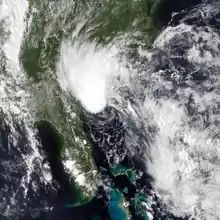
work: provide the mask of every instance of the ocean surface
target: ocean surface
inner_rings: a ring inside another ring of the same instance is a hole
[[[220,2],[216,0],[174,1],[150,1],[138,0],[104,1],[32,0],[1,0],[0,6],[0,220],[59,220],[108,220],[151,220],[220,220],[220,138],[219,134],[220,112]]]

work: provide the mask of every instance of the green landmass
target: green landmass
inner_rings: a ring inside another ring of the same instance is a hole
[[[154,22],[154,18],[161,1],[153,0],[99,0],[95,1],[87,0],[43,1],[29,0],[29,9],[26,20],[27,26],[21,49],[20,59],[21,64],[29,79],[30,85],[30,90],[33,97],[29,104],[38,127],[49,123],[59,145],[59,152],[60,158],[64,165],[68,161],[73,161],[78,170],[85,175],[87,184],[82,186],[75,182],[75,186],[80,194],[78,201],[75,205],[86,203],[93,194],[98,178],[97,174],[98,172],[93,160],[91,144],[84,133],[80,119],[81,109],[80,103],[70,94],[63,91],[57,79],[56,70],[56,64],[59,58],[60,46],[63,40],[68,39],[71,43],[78,39],[85,41],[95,42],[98,45],[104,45],[117,43],[124,50],[133,56],[137,54],[139,46],[147,48],[151,46],[153,41],[158,36],[160,30]],[[132,184],[134,184],[136,180],[135,174],[132,170],[117,164],[110,168],[114,176],[126,174]],[[141,207],[141,200],[145,200],[145,196],[141,194],[139,198],[134,199],[133,204],[141,215],[144,213]],[[117,200],[117,204],[121,204],[123,195],[117,191],[113,191],[112,197]],[[127,214],[119,211],[122,220],[128,218]],[[76,178],[70,170],[64,170],[71,175]],[[124,193],[126,193],[128,189],[124,189]]]
[[[62,135],[64,139],[64,146],[61,153],[63,161],[72,160],[76,161],[77,166],[86,176],[88,183],[95,183],[97,170],[91,155],[91,144],[84,134],[79,116],[81,109],[80,105],[71,94],[68,94],[62,90],[57,80],[56,69],[56,63],[59,58],[60,44],[65,39],[72,41],[75,39],[82,38],[86,41],[94,41],[98,44],[108,44],[120,40],[122,44],[128,42],[131,49],[136,50],[138,45],[142,44],[146,45],[150,45],[155,38],[158,32],[152,21],[152,10],[155,5],[156,0],[138,0],[134,1],[130,0],[112,1],[107,0],[93,1],[86,0],[76,1],[69,0],[63,1],[53,1],[45,0],[43,1],[29,0],[29,8],[26,21],[27,25],[21,49],[20,57],[20,61],[29,78],[31,86],[30,89],[33,95],[30,106],[33,110],[33,115],[37,121],[46,120],[52,124]],[[91,193],[92,190],[88,189],[86,193]],[[127,41],[133,39],[131,43]]]
[[[43,120],[42,120],[35,123],[35,127],[38,129],[40,140],[44,149],[46,153],[47,159],[49,161],[53,178],[59,183],[61,188],[66,191],[74,195],[73,198],[73,205],[76,206],[82,205],[86,203],[92,199],[92,197],[87,195],[83,192],[83,187],[79,187],[75,182],[75,178],[71,176],[66,172],[64,167],[62,163],[61,153],[65,142],[63,137],[59,132],[50,122]]]

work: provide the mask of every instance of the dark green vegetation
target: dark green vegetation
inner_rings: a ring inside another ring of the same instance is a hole
[[[86,41],[94,41],[98,44],[107,44],[121,41],[121,45],[125,44],[129,44],[132,50],[136,50],[138,45],[143,44],[149,46],[158,33],[152,22],[152,9],[155,3],[155,0],[149,1],[142,0],[134,1],[110,1],[106,0],[93,2],[89,1],[53,1],[45,0],[39,1],[31,0],[27,19],[27,26],[20,54],[20,60],[23,67],[29,77],[31,82],[31,91],[33,95],[33,99],[30,105],[33,110],[33,115],[36,119],[36,121],[45,120],[53,124],[62,135],[64,140],[61,156],[63,161],[72,160],[76,161],[78,167],[86,176],[89,183],[94,183],[94,178],[96,178],[96,170],[91,153],[91,147],[82,129],[81,122],[79,118],[80,111],[80,106],[72,96],[63,92],[57,80],[56,69],[56,64],[59,58],[59,54],[61,42],[66,39],[73,41],[78,39],[82,39]],[[85,139],[87,144],[86,146],[82,143]],[[91,193],[89,188],[86,192]]]
[[[145,0],[139,0],[135,1],[131,0],[124,1],[116,1],[118,0],[109,1],[100,1],[97,5],[96,10],[92,11],[91,16],[92,19],[89,20],[89,26],[93,27],[89,33],[90,39],[94,39],[100,43],[108,43],[115,38],[119,38],[121,40],[128,40],[128,35],[130,39],[133,38],[134,42],[139,41],[143,42],[148,45],[153,41],[157,34],[157,30],[154,25],[152,21],[152,9],[156,1],[152,0],[147,1]]]
[[[59,50],[61,39],[69,36],[75,26],[69,26],[71,22],[70,16],[76,16],[73,9],[75,6],[74,2],[69,1],[71,7],[67,7],[68,2],[54,2],[45,0],[47,1],[30,1],[29,10],[27,20],[27,26],[20,55],[20,61],[29,78],[31,84],[29,88],[33,98],[29,104],[35,121],[48,121],[56,128],[63,138],[63,147],[61,153],[62,162],[74,161],[78,170],[84,174],[88,182],[86,187],[83,186],[83,191],[87,196],[93,194],[93,188],[97,179],[96,170],[91,153],[91,149],[90,144],[85,135],[81,127],[81,122],[78,116],[80,112],[80,105],[72,96],[63,92],[57,80],[56,72],[56,62],[59,54]]]
[[[87,202],[93,193],[93,185],[97,179],[97,169],[93,161],[91,145],[84,132],[80,118],[81,110],[81,106],[72,95],[64,92],[57,81],[56,68],[56,64],[59,58],[60,48],[61,43],[65,40],[73,42],[78,40],[95,42],[98,45],[105,46],[109,44],[114,44],[121,47],[121,50],[136,56],[138,47],[149,48],[164,26],[170,21],[172,12],[182,10],[187,6],[199,3],[199,0],[190,1],[160,0],[99,0],[95,1],[85,0],[78,0],[74,1],[70,0],[57,1],[43,0],[39,1],[35,0],[29,0],[30,4],[27,20],[27,27],[20,55],[20,61],[31,82],[31,91],[33,95],[32,103],[30,103],[43,146],[48,156],[54,178],[60,183],[61,187],[76,195],[73,201],[73,205],[77,206]],[[135,190],[136,174],[132,168],[119,164],[115,164],[110,167],[111,174],[116,182],[110,198],[110,213],[117,219],[119,214],[121,220],[128,218],[127,213],[119,209],[125,195],[129,202],[130,208],[135,214],[139,218],[147,219],[146,212],[141,204],[144,200],[146,203],[148,199],[145,194]],[[67,171],[64,165],[66,161],[74,161],[78,170],[85,174],[89,187],[84,186],[80,186],[74,181],[76,178],[71,171]],[[119,188],[119,182],[124,182],[125,184]]]
[[[120,41],[133,47],[140,45],[150,46],[153,41],[158,34],[158,30],[153,22],[156,0],[135,0],[124,0],[120,1],[114,0],[110,1],[106,0],[101,0],[94,2],[88,0],[80,1],[59,1],[55,2],[46,0],[44,1],[31,1],[28,16],[28,20],[32,20],[26,31],[26,36],[24,41],[20,58],[24,68],[29,76],[33,77],[37,81],[45,79],[50,73],[55,71],[55,66],[57,58],[59,54],[59,47],[62,40],[66,38],[71,39],[73,31],[76,38],[83,38],[84,40],[95,41],[98,43],[105,44],[115,41]],[[130,38],[132,41],[128,42]]]
[[[76,185],[73,178],[69,176],[67,172],[66,172],[62,163],[61,152],[62,152],[62,148],[64,144],[64,140],[62,136],[56,129],[56,128],[46,121],[40,121],[35,124],[35,125],[38,130],[39,134],[40,140],[45,151],[47,156],[47,160],[49,161],[53,177],[60,185],[62,191],[72,194],[72,199],[73,204],[77,205],[85,203],[87,203],[91,198],[83,196],[82,189],[81,189]]]
[[[60,45],[62,40],[67,39],[72,40],[80,38],[86,41],[94,41],[98,44],[108,44],[114,42],[123,46],[129,47],[135,50],[138,46],[150,47],[162,28],[170,21],[173,12],[178,12],[192,5],[199,4],[201,0],[186,1],[166,0],[111,0],[99,0],[94,2],[89,0],[79,1],[80,0],[72,1],[68,0],[64,1],[53,1],[45,0],[39,1],[31,0],[29,9],[28,18],[29,25],[26,30],[26,36],[24,40],[20,57],[24,68],[29,76],[33,77],[36,81],[43,80],[48,77],[55,77],[55,65],[58,58]]]

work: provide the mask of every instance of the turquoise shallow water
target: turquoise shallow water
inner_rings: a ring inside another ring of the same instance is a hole
[[[30,170],[34,170],[33,175],[29,176],[29,172],[26,172],[26,167],[22,167],[19,169],[21,161],[27,158],[25,154],[33,156],[33,152],[23,148],[29,147],[31,150],[34,145],[31,144],[32,138],[32,134],[27,133],[25,124],[31,122],[23,114],[21,120],[20,117],[18,123],[13,121],[13,123],[5,126],[6,122],[3,118],[12,117],[11,115],[3,114],[1,122],[1,132],[3,137],[1,141],[3,146],[1,147],[2,152],[1,154],[2,160],[9,161],[5,164],[7,165],[1,164],[2,168],[1,172],[6,178],[4,181],[5,189],[2,189],[7,198],[11,197],[12,199],[7,199],[8,205],[7,203],[2,206],[2,213],[6,214],[4,208],[9,205],[11,201],[16,201],[16,205],[15,210],[18,210],[20,215],[25,215],[21,217],[8,217],[11,219],[26,219],[31,220],[29,216],[36,212],[39,215],[45,215],[40,210],[47,212],[51,211],[53,215],[50,219],[55,220],[56,219],[90,220],[129,219],[131,213],[133,220],[148,219],[147,214],[150,206],[149,202],[151,198],[150,189],[148,191],[149,183],[146,176],[142,178],[141,172],[138,172],[139,166],[136,170],[125,164],[127,163],[119,164],[101,164],[102,168],[106,166],[110,167],[112,171],[109,171],[109,182],[107,179],[105,188],[110,187],[110,201],[105,197],[100,199],[99,195],[97,200],[92,200],[93,196],[92,185],[96,180],[99,181],[100,176],[96,176],[97,173],[100,174],[93,161],[93,157],[91,148],[92,144],[89,143],[82,127],[83,122],[80,118],[81,112],[81,106],[76,102],[75,97],[69,96],[60,88],[56,73],[56,65],[59,57],[60,48],[63,42],[68,40],[71,41],[77,41],[82,39],[86,43],[94,41],[100,48],[108,44],[113,44],[118,41],[122,44],[123,53],[128,53],[127,57],[139,61],[138,50],[139,46],[144,49],[152,44],[154,39],[160,31],[153,22],[153,15],[156,10],[158,18],[166,17],[168,21],[160,21],[166,24],[170,20],[172,11],[181,11],[190,0],[182,1],[181,4],[174,0],[158,0],[163,5],[159,7],[155,3],[157,0],[123,0],[119,1],[113,0],[98,0],[96,6],[93,1],[88,0],[78,1],[79,0],[73,1],[63,0],[54,1],[46,0],[39,1],[29,0],[30,6],[26,20],[25,29],[26,29],[22,45],[18,42],[19,46],[21,49],[19,56],[20,62],[24,70],[31,79],[27,78],[27,85],[20,81],[12,79],[11,73],[7,69],[7,63],[9,58],[6,51],[1,60],[3,61],[8,60],[1,67],[2,76],[7,75],[1,79],[8,88],[4,91],[10,91],[10,94],[5,94],[8,101],[13,101],[13,103],[9,103],[10,107],[15,105],[15,110],[14,115],[18,114],[16,109],[18,106],[21,113],[26,107],[26,103],[17,104],[23,98],[22,94],[14,98],[14,93],[17,94],[17,90],[26,91],[26,85],[27,87],[27,91],[33,98],[28,105],[29,105],[32,119],[33,125],[36,120],[37,122],[37,135],[41,143],[38,147],[43,151],[44,149],[47,156],[47,159],[34,160],[33,165]],[[195,85],[196,89],[195,91],[190,88],[190,92],[197,94],[201,87],[196,87],[198,84],[203,86],[201,81],[208,78],[210,67],[206,70],[204,70],[204,62],[201,66],[201,74],[197,72],[198,63],[192,68],[193,63],[190,61],[187,65],[187,71],[185,71],[186,62],[185,55],[181,54],[187,49],[192,47],[191,40],[189,44],[180,39],[180,34],[177,34],[174,39],[168,41],[166,37],[165,39],[167,44],[166,48],[161,48],[161,46],[157,46],[158,54],[157,51],[151,51],[154,55],[153,59],[155,62],[148,64],[142,68],[147,69],[152,65],[152,70],[156,70],[166,68],[167,72],[161,75],[153,75],[154,71],[152,71],[152,78],[154,80],[145,86],[151,88],[145,93],[148,95],[152,94],[152,103],[159,109],[163,107],[167,109],[164,105],[164,99],[171,98],[172,104],[175,108],[178,102],[178,110],[180,105],[186,107],[192,115],[193,120],[189,119],[188,121],[193,121],[189,128],[195,128],[200,131],[204,129],[197,129],[196,126],[201,123],[197,119],[198,114],[203,118],[203,112],[198,111],[198,106],[194,106],[193,98],[188,94],[188,89],[186,95],[184,90],[182,91],[182,87],[176,91],[181,91],[182,97],[175,93],[176,87],[166,88],[166,90],[162,90],[163,86],[154,86],[158,78],[163,79],[167,77],[170,81],[169,73],[170,75],[174,69],[180,71],[175,76],[177,75],[185,79],[185,72],[190,73],[191,74],[186,76],[188,84],[188,78],[196,81]],[[66,162],[67,161],[74,161],[74,164],[79,164],[79,168],[82,173],[85,174],[85,178],[89,185],[91,185],[91,189],[88,189],[84,186],[75,185],[76,181],[71,181],[69,180],[76,179],[78,174],[75,174],[73,179],[72,173],[68,171],[68,175],[62,162]],[[109,144],[107,150],[111,152],[112,143],[109,143],[108,140],[113,143],[115,139],[116,152],[121,153],[119,148],[124,148],[119,140],[117,139],[119,135],[115,135],[114,133],[117,123],[113,120],[108,129],[104,126],[101,129],[105,129],[111,135],[111,139],[108,139],[106,133],[101,133],[98,139],[105,138]],[[207,112],[211,111],[214,115],[206,115],[206,111],[203,121],[207,124],[208,128],[214,121],[209,122],[208,119],[218,116],[219,112],[211,104],[210,100],[206,103],[203,99],[200,103],[204,102],[207,107]],[[26,183],[30,189],[28,189],[28,198],[22,194],[24,190],[22,182],[20,190],[18,187],[18,182],[25,179],[29,179],[33,184],[39,187],[38,192],[40,193],[36,197],[36,189],[32,187],[32,184]],[[182,140],[185,140],[180,134],[184,128],[188,133],[188,123],[185,128],[180,127],[180,131],[177,136],[169,138],[170,142],[168,146],[182,144]],[[155,219],[161,219],[165,220],[165,214],[161,209],[156,207],[152,212],[156,216]],[[218,95],[218,90],[217,93],[211,85],[210,87],[209,81],[204,83],[207,91],[214,91],[212,95]],[[137,126],[137,131],[132,129],[132,133],[136,137],[141,137],[140,133],[145,133],[141,129],[142,127]],[[192,36],[200,36],[196,29],[192,33],[184,35],[185,39],[192,38]],[[44,172],[53,174],[49,178],[49,179],[53,178],[57,182],[48,184],[48,178],[44,176]],[[212,185],[198,185],[203,193],[206,194],[205,190],[208,188],[212,189]],[[216,190],[214,187],[213,191],[207,193],[210,203],[215,202],[211,196],[215,194]],[[172,21],[172,25],[177,25],[177,20],[180,20],[179,16],[185,16],[185,12],[177,16]],[[213,24],[213,19],[209,21],[202,21],[201,23],[199,17],[199,27],[203,30],[200,26],[202,22],[205,22],[208,27]],[[15,11],[21,18],[20,7],[18,3],[14,8]],[[132,90],[128,89],[130,97],[136,97],[136,89]],[[10,136],[19,137],[18,143],[11,143]],[[195,18],[188,17],[188,24],[195,24]],[[53,187],[58,188],[57,181],[59,184],[59,189],[64,190],[55,194]],[[107,159],[113,159],[108,161],[117,161],[109,156],[108,152],[103,152]],[[130,210],[123,206],[124,197],[125,198],[127,203],[128,201]],[[76,36],[73,40],[71,36],[79,26],[80,27]],[[60,145],[63,145],[63,149],[69,149],[68,153],[64,155],[64,151],[61,151]],[[9,107],[4,100],[3,104],[7,106],[3,108],[3,112],[8,110]],[[203,194],[201,197],[201,207],[207,205],[202,203],[205,201]],[[12,7],[10,1],[6,1],[6,8]],[[11,203],[10,212],[19,214],[11,208],[15,206]],[[154,175],[159,178],[163,173],[160,171]],[[119,128],[116,132],[121,134],[120,141],[124,139]],[[88,48],[88,52],[95,55],[96,54],[92,49]],[[127,97],[127,91],[123,91],[122,98]],[[160,137],[164,138],[167,134],[167,132],[162,132]],[[163,110],[161,114],[166,118],[167,111]],[[8,191],[12,188],[18,190],[18,193]],[[5,34],[9,32],[16,33],[12,30],[8,30],[6,27]],[[207,32],[207,28],[206,28],[201,32],[203,36]],[[41,170],[41,163],[46,165],[46,168]],[[15,23],[15,29],[21,29],[19,25]],[[192,160],[197,157],[197,152],[193,152],[194,154]],[[173,78],[173,84],[176,86],[180,81],[176,82]],[[44,177],[46,181],[44,186],[41,186]],[[157,119],[156,111],[151,114]],[[15,175],[15,169],[12,169],[12,165],[18,169]],[[203,176],[203,169],[197,176]],[[18,0],[24,8],[23,0]],[[137,139],[137,143],[141,145],[141,139]],[[100,142],[98,147],[103,149],[102,143]],[[14,149],[8,149],[9,145],[13,145]],[[140,110],[138,106],[133,102],[134,107]],[[11,43],[10,48],[15,49],[13,43]],[[169,8],[168,12],[164,11],[164,7]],[[218,106],[218,104],[215,99],[211,100]],[[142,90],[142,83],[140,83],[141,86],[136,88]],[[35,128],[30,127],[32,132],[35,132]],[[214,36],[216,39],[216,34],[211,33],[210,36]],[[213,68],[211,76],[211,80],[215,69]],[[196,205],[195,210],[197,216],[198,210]],[[40,217],[37,219],[49,219],[49,218]],[[182,125],[182,116],[177,120],[181,120],[181,127]],[[64,143],[63,143],[58,139],[65,139]],[[200,49],[206,44],[206,39],[203,44]],[[142,91],[138,91],[137,94],[141,94],[142,97]],[[159,103],[158,99],[161,99],[161,105],[157,104]],[[210,145],[211,150],[216,145]],[[162,182],[160,186],[163,187],[164,181],[160,181]],[[1,43],[7,40],[5,39],[1,39]],[[190,103],[185,103],[186,99],[190,101]],[[130,120],[125,117],[129,125]],[[185,179],[178,176],[178,180]],[[110,184],[110,177],[114,184]],[[166,219],[175,219],[168,216]],[[191,0],[191,2],[200,2],[195,0]],[[203,134],[199,134],[199,139],[201,138]],[[178,169],[178,175],[180,174],[184,177]],[[101,161],[105,161],[104,160],[101,154]],[[199,210],[203,215],[204,210]],[[101,119],[99,121],[95,121],[95,123],[100,123]],[[201,181],[209,184],[209,181],[203,181]],[[144,64],[148,62],[143,59]],[[149,131],[153,133],[154,128]],[[12,158],[11,155],[16,156],[16,158]],[[192,181],[195,176],[193,172]],[[110,214],[111,218],[105,216]],[[16,85],[20,83],[22,84],[17,87]],[[94,132],[97,133],[100,129],[98,129]],[[180,97],[176,101],[176,96]],[[184,101],[179,103],[179,99]],[[18,131],[23,129],[23,133]],[[16,130],[18,134],[12,132]],[[215,139],[213,137],[213,143],[215,143]],[[206,154],[202,150],[201,154]],[[181,164],[185,163],[184,159],[181,163]],[[7,164],[9,164],[10,169],[8,169]],[[210,178],[206,176],[200,178]],[[210,210],[205,210],[208,214]],[[0,214],[0,219],[4,218]],[[199,97],[203,95],[198,93]],[[158,124],[158,133],[160,129]],[[122,157],[123,154],[117,154]],[[211,166],[213,165],[213,161],[211,161]],[[39,180],[34,180],[37,179],[39,174]],[[73,114],[75,118],[71,118]],[[60,138],[56,138],[57,134]],[[22,152],[18,152],[21,148]],[[171,202],[175,205],[175,201]],[[22,207],[24,203],[26,207]],[[8,26],[7,21],[5,26]],[[71,61],[69,66],[72,66]],[[94,70],[99,71],[99,68]],[[87,143],[85,148],[85,144],[80,143]],[[19,154],[24,152],[24,155]],[[166,173],[169,173],[168,168]],[[199,98],[194,101],[197,102]],[[14,123],[14,127],[9,127],[13,125]],[[186,143],[184,141],[184,148]],[[170,3],[166,6],[167,2]],[[4,88],[0,91],[3,92]],[[97,196],[98,192],[94,195]],[[18,120],[17,118],[12,120]],[[79,142],[75,140],[81,140]],[[200,42],[195,41],[199,44]],[[20,200],[22,197],[23,201]],[[125,110],[124,115],[126,115]],[[194,137],[194,132],[192,136]],[[27,164],[29,167],[29,162]]]
[[[103,219],[99,216],[94,216],[92,220],[101,220]]]
[[[120,205],[121,205],[123,199],[122,195],[119,191],[115,190],[112,190],[111,195],[110,203],[109,206],[109,210],[110,216],[112,220],[127,220],[128,218],[127,214],[126,213],[122,208]]]

